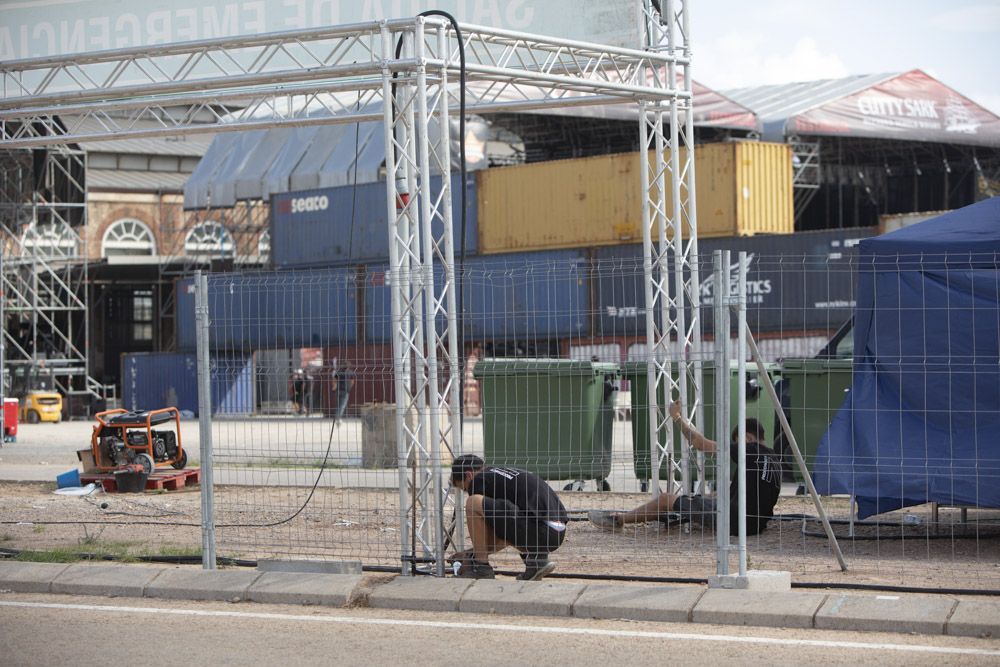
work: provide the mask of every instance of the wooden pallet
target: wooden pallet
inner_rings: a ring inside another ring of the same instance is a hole
[[[186,486],[200,483],[200,468],[189,468],[181,470],[174,470],[158,469],[149,476],[146,483],[145,490],[178,490]],[[84,473],[80,476],[81,484],[96,483],[101,485],[107,493],[118,493],[116,480],[114,474],[110,473]]]

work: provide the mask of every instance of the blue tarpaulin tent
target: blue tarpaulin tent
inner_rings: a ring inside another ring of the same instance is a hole
[[[818,448],[813,477],[821,494],[855,494],[860,518],[926,502],[965,506],[1000,507],[1000,197],[995,197],[909,227],[860,242],[852,387]]]

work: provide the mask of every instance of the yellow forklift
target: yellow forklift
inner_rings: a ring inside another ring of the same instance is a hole
[[[55,382],[52,369],[39,365],[15,365],[13,369],[11,380],[11,397],[19,399],[19,421],[34,424],[41,422],[58,423],[62,420],[63,397],[55,388]]]

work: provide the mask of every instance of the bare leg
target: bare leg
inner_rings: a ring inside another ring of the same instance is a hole
[[[492,531],[486,521],[483,502],[485,497],[481,495],[472,495],[467,498],[466,505],[466,517],[469,535],[473,545],[474,560],[487,563],[489,554],[497,552],[510,545],[505,541],[497,537]]]
[[[612,513],[621,518],[622,524],[637,523],[656,520],[663,513],[670,511],[677,496],[669,493],[661,493],[659,496],[629,511],[617,513]]]

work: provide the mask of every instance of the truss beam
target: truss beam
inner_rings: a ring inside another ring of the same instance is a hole
[[[446,508],[451,499],[443,483],[446,460],[462,452],[460,412],[461,352],[457,332],[457,302],[450,178],[432,179],[433,174],[450,171],[449,115],[459,93],[455,84],[460,70],[456,32],[443,20],[421,17],[302,31],[0,63],[0,147],[35,146],[103,139],[383,120],[386,150],[386,204],[389,217],[394,368],[402,562],[431,565],[435,574],[443,574]],[[636,0],[645,4],[646,42],[641,49],[625,49],[463,24],[468,114],[611,103],[639,104],[644,206],[651,430],[655,472],[665,460],[673,477],[687,468],[673,461],[667,403],[676,393],[686,406],[699,381],[685,357],[698,343],[698,285],[687,2]],[[100,131],[84,133],[71,117],[98,121]],[[160,127],[139,129],[136,120],[159,119]],[[194,124],[194,115],[207,112],[215,122]],[[435,118],[441,134],[435,143],[428,128]],[[177,105],[187,105],[192,111],[177,114]]]

